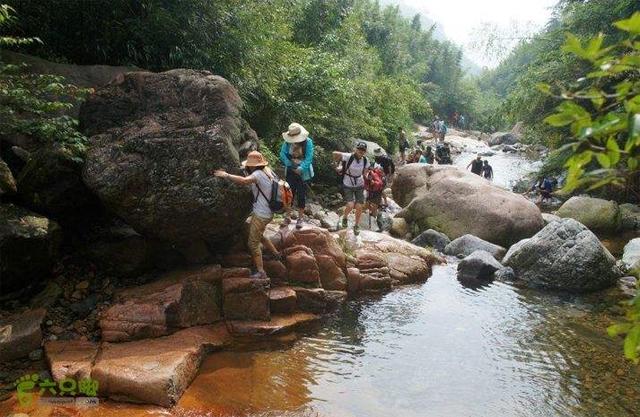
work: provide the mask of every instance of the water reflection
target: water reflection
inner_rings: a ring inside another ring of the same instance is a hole
[[[213,355],[190,389],[180,405],[186,407],[205,404],[220,407],[221,403],[237,410],[248,402],[255,411],[274,412],[300,407],[329,416],[535,416],[548,415],[571,416],[606,416],[637,415],[640,410],[638,389],[640,380],[637,369],[623,361],[617,342],[609,339],[603,331],[609,321],[605,313],[578,299],[537,293],[496,282],[477,290],[462,287],[455,278],[455,265],[435,267],[434,276],[424,285],[400,289],[373,301],[353,301],[321,332],[301,339],[291,349],[249,353],[251,369],[241,373],[223,372],[224,366],[234,366],[235,354]],[[240,392],[238,380],[252,388],[253,394]],[[205,381],[210,386],[215,381],[220,390],[196,388]]]

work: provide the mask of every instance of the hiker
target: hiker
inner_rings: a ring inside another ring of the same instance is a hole
[[[452,162],[450,154],[450,149],[448,143],[437,143],[436,146],[435,159],[438,163],[442,165],[447,164],[451,164]]]
[[[493,170],[491,166],[488,161],[489,160],[484,160],[483,163],[482,172],[482,176],[486,179],[490,181],[494,180],[493,179]]]
[[[280,254],[271,241],[263,236],[266,228],[273,218],[273,213],[270,207],[270,201],[267,195],[271,194],[272,182],[276,177],[272,170],[268,167],[268,163],[262,154],[256,151],[252,151],[247,155],[247,160],[243,162],[243,166],[249,175],[245,176],[232,175],[221,169],[214,171],[214,176],[229,179],[235,184],[251,186],[253,197],[253,210],[250,221],[249,228],[249,233],[247,245],[255,266],[257,272],[250,276],[253,278],[260,279],[266,279],[267,277],[264,267],[262,255],[261,243],[265,245],[276,258],[280,258]]]
[[[369,228],[371,228],[371,217],[374,217],[379,230],[382,231],[383,226],[381,214],[378,210],[381,204],[384,188],[386,183],[385,178],[385,174],[382,166],[374,162],[372,162],[365,178],[365,188],[367,192],[367,198],[366,200],[369,211]]]
[[[395,171],[395,165],[392,159],[387,155],[383,154],[382,149],[378,147],[374,150],[374,154],[375,162],[381,166],[384,172],[384,177],[385,181],[384,188],[389,184],[393,182],[393,178]],[[388,206],[387,196],[383,193],[382,197],[384,201],[384,206]]]
[[[445,121],[443,120],[441,120],[439,126],[439,139],[444,142],[446,133],[447,131],[447,126]]]
[[[405,154],[406,150],[409,148],[409,144],[407,138],[406,139],[406,134],[403,128],[399,126],[398,131],[398,140],[399,148],[401,159],[401,163],[406,163]]]
[[[344,200],[346,204],[344,215],[342,219],[342,228],[348,227],[348,216],[355,207],[355,217],[354,234],[359,235],[359,224],[364,202],[364,189],[365,183],[364,179],[368,174],[368,162],[366,157],[367,145],[363,142],[358,142],[353,153],[346,153],[335,151],[332,153],[334,160],[341,162],[340,176],[342,180],[341,184],[343,189]]]
[[[459,120],[459,125],[460,129],[465,129],[465,117],[461,114],[460,113]]]
[[[427,146],[427,148],[423,151],[421,156],[419,160],[420,163],[433,164],[435,159],[435,156],[432,150],[431,146]]]
[[[314,174],[312,163],[314,154],[314,146],[312,138],[308,136],[309,132],[301,125],[297,123],[291,123],[287,131],[282,133],[284,140],[280,152],[280,159],[285,167],[285,177],[287,182],[291,188],[298,207],[298,218],[296,224],[297,229],[302,228],[306,201],[306,196],[307,182],[313,178]],[[288,210],[280,227],[286,227],[291,223],[290,210]]]
[[[551,200],[553,190],[557,184],[557,179],[545,176],[538,184],[537,188],[540,194],[540,197],[537,204],[541,204],[545,202],[545,200]]]
[[[466,168],[472,167],[471,168],[471,172],[477,175],[482,175],[483,165],[482,159],[481,155],[478,154],[476,158],[469,163]]]

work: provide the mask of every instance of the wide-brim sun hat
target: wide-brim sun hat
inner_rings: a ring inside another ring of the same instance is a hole
[[[260,152],[256,151],[252,151],[247,155],[247,159],[242,162],[242,167],[256,167],[267,166],[268,162],[264,156]]]
[[[284,137],[285,142],[292,143],[299,143],[305,141],[308,137],[309,132],[301,125],[297,123],[291,123],[289,126],[287,131],[282,133],[283,139]]]

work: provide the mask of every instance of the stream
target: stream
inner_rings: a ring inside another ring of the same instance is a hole
[[[607,337],[605,328],[612,322],[607,312],[612,303],[607,292],[582,296],[531,291],[497,281],[478,289],[466,288],[456,280],[456,259],[448,258],[449,264],[435,267],[432,277],[424,284],[402,287],[384,295],[352,299],[313,331],[268,344],[213,354],[206,359],[200,371],[175,408],[168,410],[154,407],[106,402],[82,415],[111,416],[235,416],[419,417],[531,416],[612,417],[640,415],[640,371],[623,358],[621,341]],[[499,154],[488,159],[494,168],[496,184],[507,187],[536,166],[519,156]],[[463,167],[475,156],[475,150],[457,155],[454,165]]]

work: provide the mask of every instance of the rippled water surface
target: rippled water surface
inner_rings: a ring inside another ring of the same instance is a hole
[[[607,338],[604,329],[609,321],[601,314],[597,301],[562,297],[529,292],[498,282],[477,290],[465,288],[455,278],[455,264],[436,267],[433,276],[423,285],[404,288],[378,298],[352,301],[320,331],[296,341],[291,347],[259,352],[222,353],[211,356],[179,405],[185,409],[237,414],[293,412],[298,415],[390,417],[395,416],[640,416],[640,376],[637,369],[625,362],[621,355],[619,342]]]

